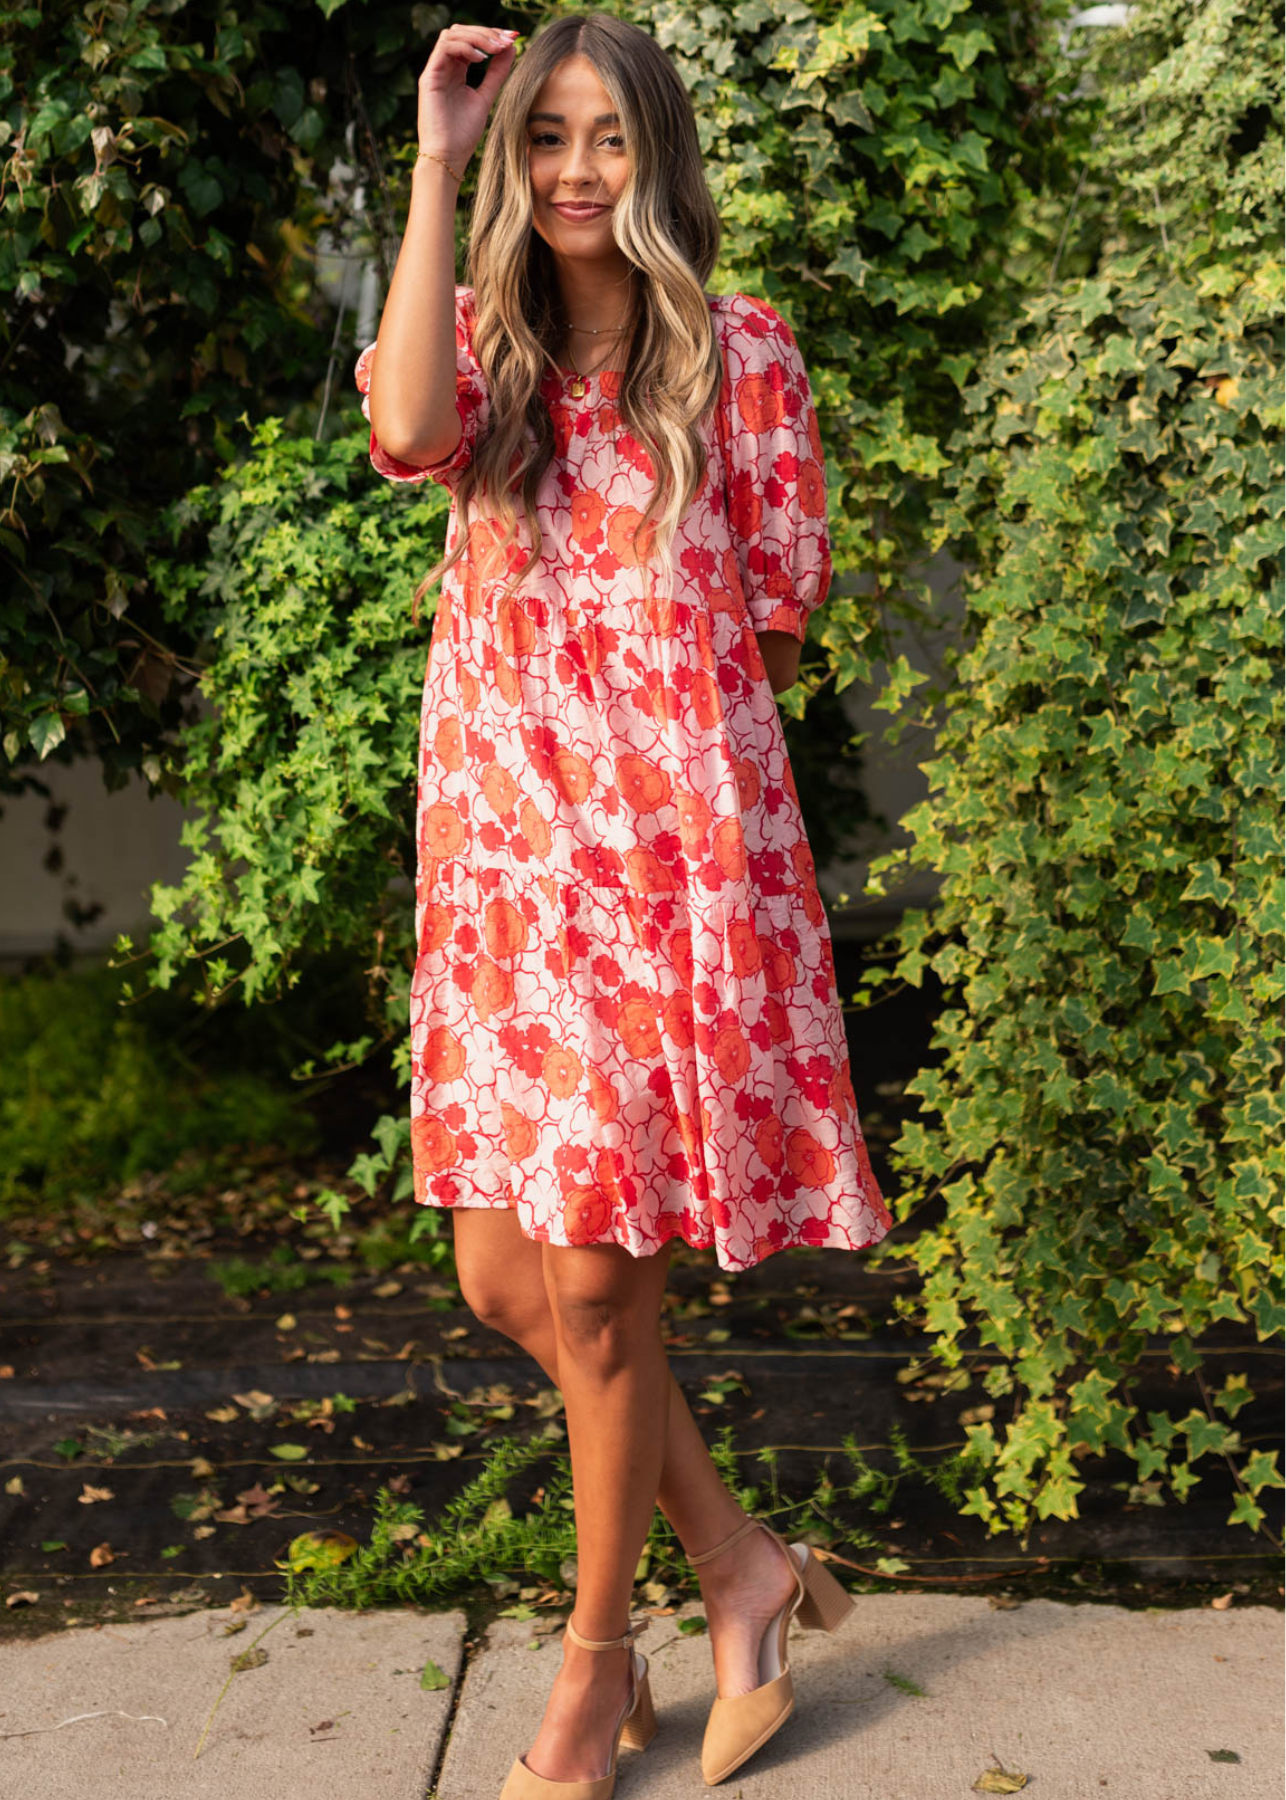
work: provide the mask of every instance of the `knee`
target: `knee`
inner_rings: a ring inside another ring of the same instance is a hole
[[[636,1359],[647,1328],[638,1308],[609,1292],[590,1289],[556,1290],[553,1303],[559,1337],[580,1368],[591,1368],[604,1375],[611,1374]],[[659,1324],[653,1320],[653,1328],[659,1336]]]
[[[523,1300],[516,1298],[510,1285],[503,1284],[493,1273],[473,1272],[457,1263],[457,1274],[463,1298],[480,1324],[521,1345],[531,1336],[541,1314],[547,1313],[547,1302],[543,1295],[538,1296],[538,1305],[534,1307],[529,1297]]]

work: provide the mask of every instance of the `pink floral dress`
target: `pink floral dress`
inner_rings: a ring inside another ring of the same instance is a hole
[[[660,598],[634,543],[653,467],[616,412],[617,374],[603,369],[575,399],[572,371],[543,378],[557,446],[537,496],[543,556],[515,594],[498,603],[506,578],[531,552],[522,515],[518,550],[490,555],[491,521],[475,509],[472,549],[444,575],[428,653],[419,742],[415,967],[411,995],[411,1126],[415,1201],[437,1207],[513,1208],[527,1237],[565,1247],[612,1241],[645,1256],[675,1234],[739,1271],[790,1245],[859,1249],[879,1241],[893,1223],[871,1169],[856,1109],[829,934],[776,706],[755,636],[768,628],[804,637],[808,613],[824,599],[831,572],[823,451],[806,371],[789,325],[766,303],[739,293],[709,299],[724,351],[728,507],[717,413],[704,426],[709,467],[672,548],[673,594]],[[460,531],[454,489],[488,423],[488,391],[472,350],[473,290],[456,288],[458,449],[431,468],[399,463],[371,435],[372,466],[391,481],[437,480],[452,490],[447,547]],[[357,388],[367,395],[376,343],[356,363]]]

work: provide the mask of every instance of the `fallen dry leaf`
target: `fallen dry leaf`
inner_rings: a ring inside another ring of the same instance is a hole
[[[92,1549],[90,1555],[91,1566],[98,1567],[111,1563],[115,1560],[115,1554],[108,1542],[104,1541]]]
[[[215,1534],[216,1527],[212,1525],[202,1524],[194,1527],[193,1532],[193,1536],[199,1539],[203,1539]]]
[[[1026,1774],[1015,1771],[1008,1771],[999,1765],[985,1771],[973,1785],[973,1791],[990,1794],[1006,1795],[1016,1793],[1026,1786],[1028,1778]]]
[[[19,1476],[14,1476],[6,1481],[4,1490],[7,1495],[17,1497],[24,1496],[26,1491],[24,1486],[23,1479]]]
[[[6,1596],[6,1606],[10,1608],[26,1604],[35,1604],[39,1599],[39,1593],[31,1591],[18,1591]]]
[[[190,1465],[191,1473],[199,1479],[206,1479],[216,1474],[216,1465],[204,1457],[198,1456],[192,1460]]]
[[[229,1603],[228,1609],[231,1614],[245,1613],[254,1610],[258,1607],[258,1602],[251,1590],[243,1586],[242,1592]]]
[[[259,1481],[252,1486],[238,1493],[236,1498],[255,1517],[267,1516],[276,1510],[278,1503],[277,1497],[265,1489]]]
[[[1233,1605],[1233,1593],[1227,1593],[1213,1598],[1210,1603],[1212,1608],[1216,1610],[1227,1610]]]
[[[240,1414],[237,1408],[229,1405],[209,1410],[204,1415],[213,1422],[224,1423],[229,1423],[238,1419]]]
[[[276,1329],[283,1332],[289,1332],[295,1330],[297,1326],[297,1319],[294,1314],[287,1312],[278,1317],[276,1321]]]
[[[259,1422],[266,1418],[275,1408],[277,1404],[273,1396],[261,1390],[251,1390],[245,1393],[232,1394],[231,1398],[239,1405],[249,1411],[253,1420]]]
[[[15,1368],[13,1364],[0,1364],[0,1379],[10,1379],[15,1377]]]
[[[86,1482],[78,1499],[81,1504],[90,1504],[113,1500],[114,1496],[113,1491],[106,1487],[94,1487]]]

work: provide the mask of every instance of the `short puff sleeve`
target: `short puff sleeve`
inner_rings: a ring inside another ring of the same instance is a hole
[[[379,442],[372,426],[370,442],[370,460],[377,473],[394,481],[415,483],[429,478],[451,487],[470,463],[486,413],[487,395],[485,380],[472,348],[473,289],[459,284],[455,288],[456,376],[456,406],[461,425],[461,439],[450,457],[429,465],[408,464],[389,454]],[[369,392],[378,339],[360,352],[354,372],[364,418],[370,423]]]
[[[729,297],[724,312],[724,350],[728,389],[726,444],[730,533],[750,619],[755,632],[782,631],[804,640],[808,616],[826,598],[832,571],[823,448],[809,381],[797,342],[788,323],[768,303],[739,293]]]

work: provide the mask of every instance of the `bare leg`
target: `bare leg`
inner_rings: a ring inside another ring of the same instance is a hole
[[[560,1375],[559,1342],[544,1275],[547,1248],[524,1235],[512,1210],[459,1209],[453,1219],[457,1267],[465,1297],[477,1317],[526,1349],[567,1397]],[[764,1533],[755,1533],[697,1571],[711,1636],[717,1691],[725,1695],[750,1691],[758,1684],[757,1652],[765,1624],[794,1589],[783,1558]],[[668,1395],[663,1459],[654,1495],[687,1554],[695,1554],[723,1540],[746,1516],[722,1480],[684,1396],[666,1365]],[[578,1598],[575,1622],[584,1635],[612,1638],[625,1630],[623,1606],[616,1627],[600,1630],[587,1623]],[[619,1656],[624,1671],[628,1666],[624,1652],[579,1652],[599,1664]]]

